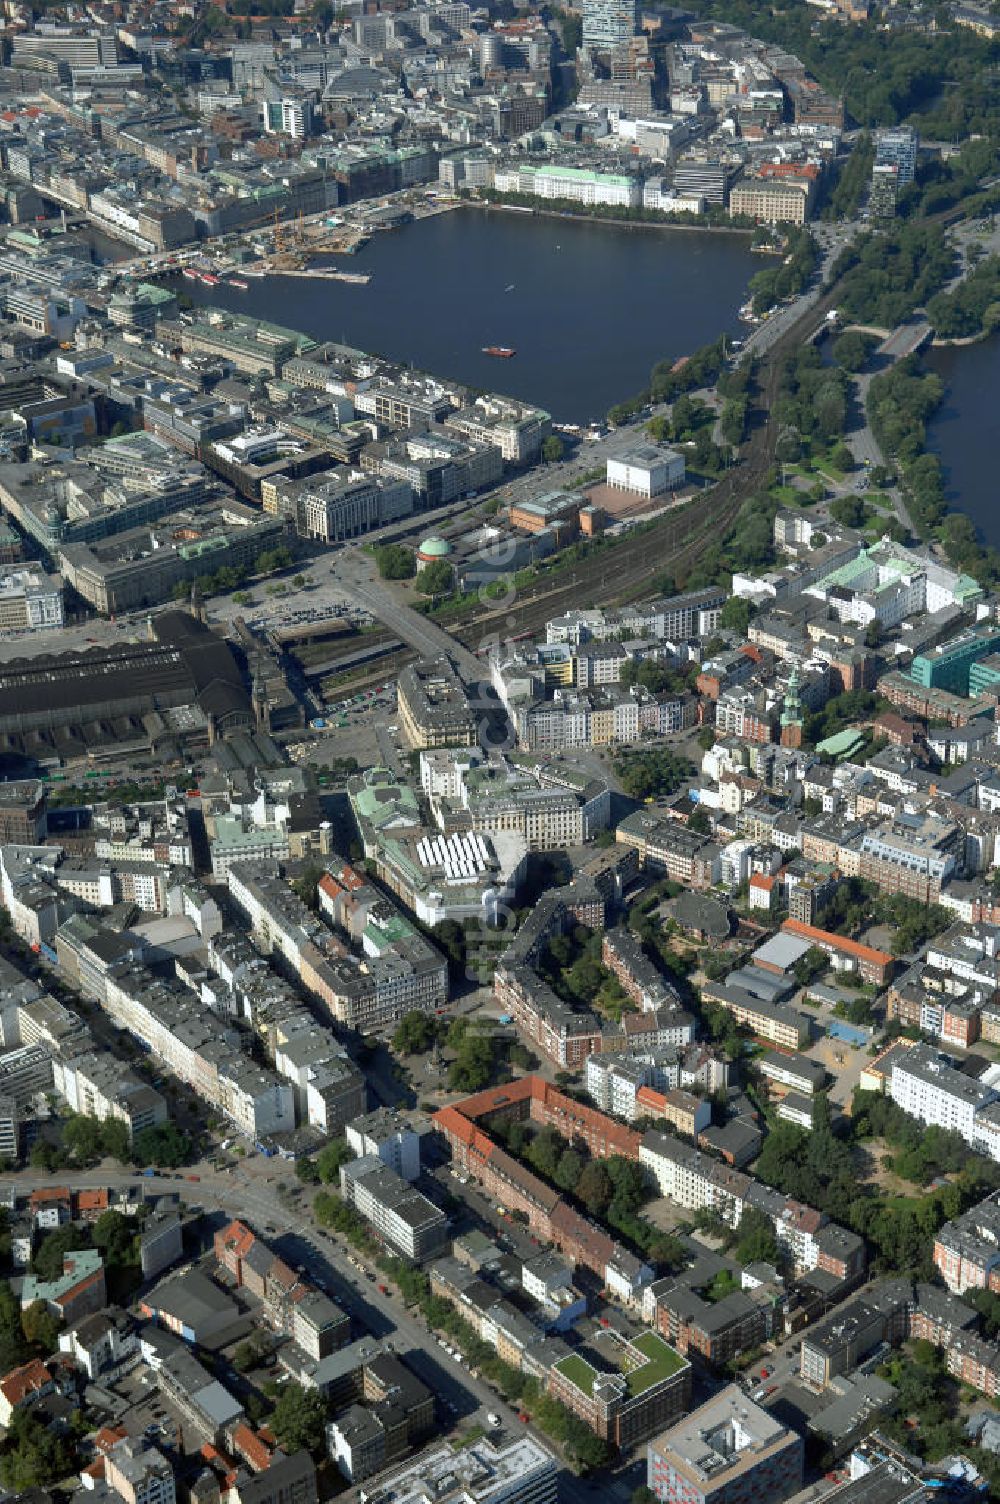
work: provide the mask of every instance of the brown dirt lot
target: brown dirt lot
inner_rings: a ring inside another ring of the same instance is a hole
[[[884,1162],[892,1157],[893,1150],[880,1139],[867,1140],[855,1152],[855,1161],[859,1182],[863,1184],[873,1184],[892,1195],[909,1196],[921,1194],[921,1188],[897,1175]]]
[[[599,483],[588,487],[584,493],[585,504],[599,507],[614,521],[644,516],[661,511],[689,500],[694,493],[694,489],[689,486],[675,493],[668,493],[651,499]]]

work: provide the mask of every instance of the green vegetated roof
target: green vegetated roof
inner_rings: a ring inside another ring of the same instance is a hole
[[[631,1367],[627,1346],[623,1343],[612,1353],[602,1345],[602,1353],[622,1372],[627,1384],[629,1395],[633,1397],[643,1394],[650,1388],[670,1377],[684,1367],[686,1360],[656,1333],[646,1332],[631,1342],[631,1347],[639,1352],[646,1361]],[[559,1361],[555,1366],[558,1372],[588,1397],[592,1395],[594,1382],[602,1376],[582,1355],[574,1353]]]
[[[554,1365],[556,1370],[572,1383],[587,1396],[591,1396],[593,1383],[599,1376],[597,1371],[587,1361],[577,1354],[571,1354]]]
[[[635,1339],[632,1345],[640,1351],[648,1360],[646,1364],[631,1371],[627,1376],[629,1391],[633,1396],[644,1392],[654,1385],[670,1377],[685,1365],[685,1360],[679,1353],[655,1333],[647,1332]]]

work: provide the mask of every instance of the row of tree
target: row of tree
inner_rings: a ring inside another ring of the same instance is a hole
[[[803,226],[788,230],[784,255],[777,265],[763,268],[751,278],[749,288],[754,314],[762,315],[783,301],[799,295],[804,291],[815,272],[819,256],[818,246],[810,231]]]
[[[138,1131],[130,1145],[126,1124],[112,1117],[103,1121],[85,1114],[74,1114],[63,1123],[59,1144],[41,1138],[33,1145],[30,1156],[31,1167],[53,1172],[70,1167],[87,1167],[106,1157],[117,1159],[119,1163],[174,1168],[190,1162],[195,1147],[190,1136],[169,1122]]]

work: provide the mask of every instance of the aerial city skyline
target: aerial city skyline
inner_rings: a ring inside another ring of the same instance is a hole
[[[79,1488],[105,1504],[923,1504],[993,1498],[1000,1480],[1000,543],[991,454],[1000,348],[998,17],[980,0],[697,0],[691,9],[629,0],[341,0],[9,1],[0,59],[0,1485],[13,1504],[60,1504]]]

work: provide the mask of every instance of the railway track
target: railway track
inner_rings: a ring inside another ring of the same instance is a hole
[[[718,541],[730,529],[743,503],[763,486],[774,457],[777,431],[771,415],[778,390],[781,359],[818,329],[836,302],[836,287],[822,294],[815,304],[781,335],[758,364],[758,388],[752,411],[752,428],[738,464],[692,505],[676,517],[667,516],[654,526],[584,560],[567,577],[547,588],[544,581],[509,605],[479,613],[473,620],[453,628],[453,635],[473,652],[496,636],[504,639],[536,631],[549,619],[574,606],[617,605],[633,598],[654,575],[668,568],[676,577],[688,572],[710,542]]]

